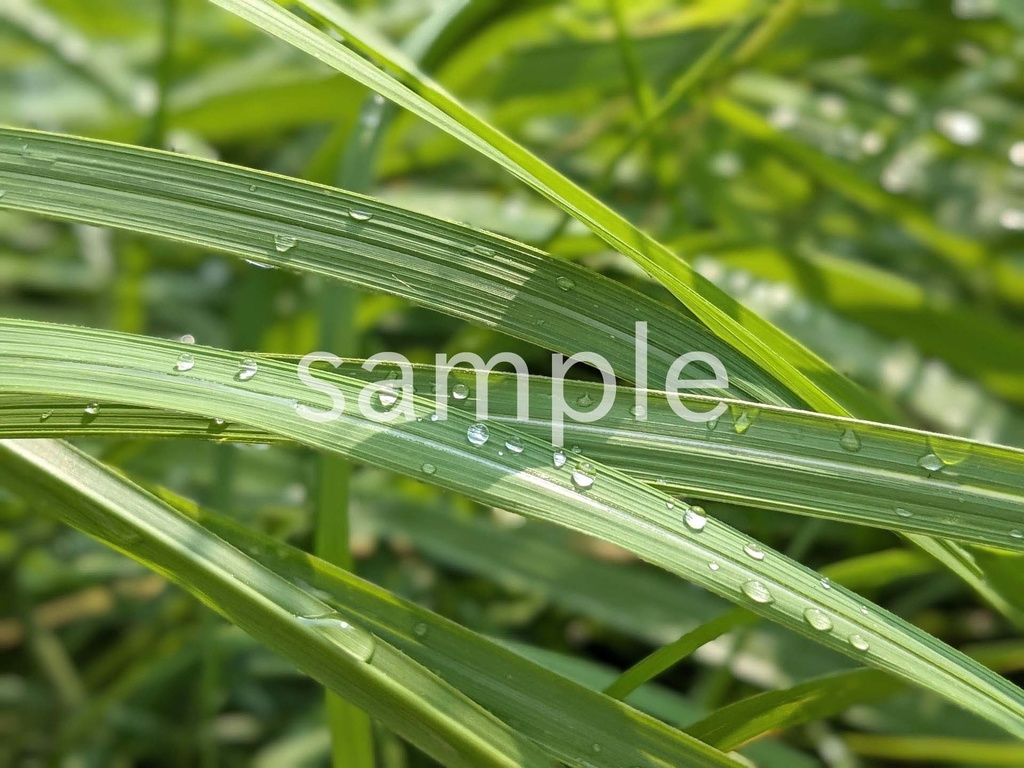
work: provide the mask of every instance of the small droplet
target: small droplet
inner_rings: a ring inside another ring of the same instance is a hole
[[[832,585],[831,580],[827,577],[823,577],[820,581],[821,586],[825,589],[831,589]]]
[[[852,429],[846,429],[843,433],[840,439],[840,444],[843,449],[852,452],[860,451],[861,445],[860,439]]]
[[[467,439],[473,446],[480,447],[487,443],[489,439],[489,430],[485,424],[477,423],[469,427],[467,431]]]
[[[217,417],[212,419],[211,426],[216,429],[223,429],[226,425],[226,421],[221,418]]]
[[[250,184],[247,189],[251,192],[256,192],[258,186],[254,184]]]
[[[381,409],[387,410],[393,407],[398,402],[399,396],[397,392],[392,387],[385,387],[377,391],[377,401]]]
[[[323,614],[296,617],[299,622],[314,629],[320,634],[333,642],[337,646],[362,662],[367,663],[371,660],[376,648],[376,640],[372,634],[364,630],[352,626],[335,612],[331,612]]]
[[[929,453],[919,459],[917,463],[921,467],[931,472],[936,472],[941,470],[945,465],[941,459],[933,453]]]
[[[856,633],[849,635],[848,642],[856,649],[862,651],[866,651],[870,648],[868,641],[861,634]]]
[[[565,466],[567,460],[567,456],[563,451],[559,450],[554,452],[552,456],[552,460],[554,468],[559,469]]]
[[[191,345],[195,344],[195,337],[190,334],[185,334],[178,338],[181,343]]]
[[[895,507],[895,514],[901,517],[908,518],[913,516],[913,512],[904,508],[900,507]]]
[[[523,439],[517,436],[514,436],[505,441],[505,446],[512,454],[521,454],[524,450],[524,444]]]
[[[182,372],[186,372],[192,370],[195,365],[195,361],[193,355],[189,353],[182,353],[177,360],[174,367],[175,371]]]
[[[750,427],[754,420],[754,415],[749,411],[743,409],[735,419],[734,424],[734,429],[737,434],[744,434]]]
[[[53,410],[47,410],[40,415],[40,421],[47,421],[53,414]]]
[[[436,473],[436,468],[433,464],[429,463],[424,463],[421,467],[422,472],[427,475],[432,475]]]
[[[474,246],[472,250],[477,254],[486,257],[492,256],[496,253],[491,247],[480,244]]]
[[[1021,530],[1017,529],[1012,529],[1009,533],[1010,537],[1016,539],[1020,539],[1024,538],[1024,534]]]
[[[827,614],[823,611],[817,608],[812,607],[805,610],[803,615],[806,622],[814,629],[820,631],[830,631],[833,627],[833,623]]]
[[[638,405],[635,405],[630,408],[630,413],[633,417],[637,419],[643,419],[646,415],[646,407]]]
[[[281,234],[274,235],[275,250],[281,253],[286,252],[294,248],[297,243],[297,238],[293,236]]]
[[[711,561],[708,565],[709,569],[714,572],[717,572],[720,568],[719,564],[717,562]]]
[[[583,393],[585,394],[580,395],[576,400],[577,405],[586,408],[590,407],[593,403],[593,398],[587,393]]]
[[[700,531],[704,529],[707,523],[707,518],[702,507],[698,506],[692,506],[684,515],[684,524],[691,530],[696,531]]]
[[[414,628],[414,633],[417,637],[424,638],[428,633],[428,626],[424,623],[418,623]]]
[[[590,473],[591,468],[590,465],[585,463],[574,469],[571,475],[571,480],[574,486],[579,490],[589,490],[594,484],[595,480],[594,476]]]
[[[245,258],[245,262],[251,265],[261,269],[276,269],[276,265],[268,262],[253,259]]]
[[[571,291],[575,286],[575,282],[571,278],[564,276],[560,276],[556,279],[556,283],[559,289],[566,292]]]
[[[602,749],[600,744],[596,743],[593,743],[591,748],[594,753],[600,753]]]
[[[756,603],[767,604],[774,602],[774,598],[765,584],[758,580],[752,580],[745,582],[742,586],[742,590],[744,594]]]
[[[666,508],[670,510],[674,509],[676,504],[672,501],[670,500],[666,502]]]
[[[467,399],[470,393],[469,387],[464,384],[460,383],[455,385],[452,391],[452,398],[459,401],[462,401]]]
[[[755,560],[760,561],[764,560],[765,554],[761,547],[757,544],[752,542],[744,545],[744,552],[750,557]]]
[[[84,408],[84,413],[90,416],[94,416],[98,414],[100,409],[99,404],[95,402],[91,402]]]
[[[242,361],[240,369],[235,377],[240,381],[249,381],[255,376],[258,370],[258,365],[252,358],[247,358]]]
[[[363,211],[364,210],[351,209],[348,213],[349,217],[357,221],[367,221],[371,219],[373,215],[371,212]]]
[[[430,415],[429,420],[432,422],[438,422],[440,419],[440,415],[436,412],[435,412]]]

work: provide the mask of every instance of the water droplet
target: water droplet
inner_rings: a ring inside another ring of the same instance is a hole
[[[579,490],[588,490],[594,485],[595,479],[591,473],[591,464],[584,463],[572,471],[571,480],[574,486]]]
[[[941,459],[933,453],[929,453],[919,459],[917,463],[921,467],[931,472],[936,472],[942,469],[945,465]]]
[[[696,531],[700,531],[704,529],[707,523],[707,519],[704,513],[703,507],[697,506],[693,506],[684,513],[684,524],[691,530]]]
[[[435,412],[430,415],[429,420],[432,422],[438,422],[440,419],[440,415],[436,412]]]
[[[470,393],[470,389],[467,385],[459,383],[455,385],[452,391],[452,398],[459,401],[462,401],[467,399]]]
[[[276,265],[268,262],[252,259],[247,258],[243,260],[249,264],[258,268],[263,269],[276,269]]]
[[[595,753],[600,753],[602,749],[600,744],[596,743],[592,743],[592,751]]]
[[[195,361],[193,355],[187,352],[181,354],[177,360],[174,367],[175,371],[182,372],[186,372],[192,370],[195,365]]]
[[[900,507],[895,507],[895,514],[901,517],[908,518],[913,516],[913,512],[904,508]]]
[[[641,419],[646,416],[646,407],[638,405],[635,405],[630,408],[629,412],[634,418]]]
[[[424,623],[418,623],[414,628],[414,634],[418,637],[422,638],[426,636],[429,630],[427,625]]]
[[[93,416],[98,415],[100,408],[99,404],[95,402],[91,402],[85,407],[84,412],[86,415]]]
[[[178,338],[181,343],[191,345],[195,344],[195,337],[190,334],[185,334]]]
[[[492,256],[496,253],[491,247],[480,244],[474,246],[472,250],[477,254],[486,257]]]
[[[709,562],[708,566],[711,571],[716,572],[720,569],[720,567],[718,563],[713,561]]]
[[[239,381],[249,381],[255,376],[258,370],[258,365],[252,358],[247,358],[242,361],[241,366],[236,376]]]
[[[399,397],[398,393],[391,387],[384,387],[377,391],[376,395],[377,401],[381,409],[387,410],[394,406],[398,401]]]
[[[47,421],[53,414],[53,410],[47,410],[40,415],[40,421]]]
[[[1012,529],[1009,533],[1010,537],[1016,539],[1020,539],[1024,538],[1024,534],[1021,530],[1017,529]]]
[[[505,441],[505,447],[514,454],[521,454],[524,450],[524,444],[523,439],[517,436],[514,436]]]
[[[223,429],[226,425],[226,421],[221,418],[217,417],[212,419],[211,426],[215,429]]]
[[[765,584],[758,580],[752,580],[745,582],[742,586],[742,590],[744,594],[756,603],[767,604],[774,602],[774,598]]]
[[[328,613],[297,617],[299,622],[314,629],[322,636],[330,640],[337,646],[362,662],[367,663],[372,659],[376,646],[376,641],[372,634],[364,630],[354,627],[346,621],[336,611]]]
[[[825,589],[831,589],[832,585],[831,580],[827,577],[823,577],[820,581],[821,586]]]
[[[477,423],[469,427],[467,431],[467,439],[473,446],[480,447],[487,443],[489,439],[489,430],[485,424]]]
[[[559,469],[566,465],[567,460],[567,456],[563,451],[559,450],[554,452],[552,456],[552,460],[554,468]]]
[[[564,276],[560,276],[556,278],[556,283],[559,289],[566,292],[571,291],[575,286],[575,282],[571,278]]]
[[[436,473],[436,468],[433,464],[429,463],[424,463],[421,467],[422,472],[427,475],[432,475]]]
[[[803,615],[806,622],[814,629],[820,631],[829,631],[833,628],[833,624],[829,616],[823,611],[817,608],[812,607],[805,610]]]
[[[870,646],[866,638],[864,638],[861,634],[855,633],[849,636],[848,641],[855,649],[862,651],[867,651]]]
[[[735,417],[734,424],[734,429],[736,433],[743,434],[749,429],[756,417],[756,411],[743,410]]]
[[[247,187],[250,192],[256,192],[257,190],[257,185],[253,184],[251,184]]]
[[[861,446],[860,439],[852,429],[846,429],[843,433],[840,439],[840,444],[842,448],[850,452],[856,452],[860,450]]]
[[[750,557],[755,560],[760,561],[764,560],[765,554],[761,547],[756,543],[752,542],[744,545],[744,552]]]
[[[275,234],[274,237],[275,248],[277,252],[283,253],[288,251],[295,247],[297,243],[297,238],[291,235]]]
[[[349,217],[357,221],[367,221],[373,218],[373,213],[363,210],[351,209],[348,213]]]
[[[674,509],[676,504],[672,501],[670,500],[666,502],[666,508],[670,510]]]
[[[593,403],[593,398],[587,393],[583,393],[585,394],[580,395],[576,400],[577,405],[586,408],[590,407]]]

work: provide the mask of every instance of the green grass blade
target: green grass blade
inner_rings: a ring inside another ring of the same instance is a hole
[[[927,534],[1024,553],[1024,501],[1017,481],[1024,469],[1024,451],[911,430],[778,408],[735,403],[713,426],[681,420],[662,393],[648,392],[644,422],[635,417],[634,389],[618,388],[611,411],[597,423],[566,423],[566,443],[638,480],[665,491],[757,508],[812,516],[911,534]],[[148,434],[263,441],[274,438],[237,425],[212,434],[201,419],[114,408],[87,424],[81,423],[81,404],[36,397],[32,400],[0,398],[0,433],[8,435]],[[491,374],[487,407],[490,418],[543,440],[550,439],[551,381],[540,376],[529,379],[530,423],[516,423],[516,389],[508,374]],[[564,387],[566,402],[599,401],[600,386],[568,380]],[[463,370],[450,375],[471,390],[463,407],[474,410],[478,391],[474,374]],[[345,375],[368,383],[379,377],[362,369],[357,361],[349,361],[340,368]],[[679,399],[693,412],[707,411],[719,401],[684,395]],[[435,381],[435,368],[426,366],[413,369],[423,392]],[[946,551],[941,545],[925,546],[930,553]],[[53,411],[44,422],[39,414]]]
[[[385,41],[363,29],[341,7],[319,0],[307,0],[301,5],[339,28],[351,43],[392,70],[399,72],[416,90],[391,77],[319,30],[268,0],[213,0],[214,2],[325,62],[435,125],[492,160],[588,226],[606,242],[635,261],[683,302],[709,329],[817,410],[832,413],[878,414],[878,410],[872,399],[801,345],[735,301],[697,273],[680,258],[466,108]]]
[[[488,445],[499,446],[514,438],[523,439],[522,453],[475,446],[466,439],[475,418],[463,411],[449,410],[448,422],[432,422],[433,402],[417,398],[412,401],[417,419],[397,425],[379,423],[349,412],[334,422],[312,423],[296,416],[296,371],[290,363],[260,360],[256,377],[239,382],[240,358],[234,353],[190,346],[195,365],[185,376],[174,372],[181,344],[105,332],[9,321],[3,323],[5,355],[0,358],[0,390],[34,392],[167,409],[250,424],[310,446],[338,452],[364,462],[420,478],[487,503],[598,536],[680,576],[833,649],[940,694],[1017,735],[1024,735],[1024,694],[1016,686],[902,620],[842,588],[822,582],[820,576],[717,521],[703,519],[666,496],[614,470],[581,457],[560,468],[552,468],[550,443],[520,434],[507,426],[491,422]],[[364,382],[339,375],[332,378],[349,403],[356,403]],[[577,490],[579,473],[596,479],[587,491]],[[323,409],[327,399],[308,396],[300,404]]]
[[[540,750],[380,638],[366,630],[345,622],[345,617],[323,601],[292,584],[89,457],[58,441],[6,441],[0,442],[1,470],[9,483],[41,500],[48,500],[61,520],[102,540],[175,581],[276,652],[376,716],[445,765],[456,766],[547,766],[551,763]],[[318,622],[317,616],[327,617],[330,623]]]
[[[262,264],[331,277],[360,288],[400,296],[415,303],[570,355],[585,349],[604,355],[615,370],[628,377],[633,371],[635,321],[648,322],[649,368],[652,381],[663,380],[671,364],[683,351],[702,350],[718,356],[729,373],[733,397],[792,405],[798,402],[786,389],[689,318],[593,272],[553,260],[538,251],[505,238],[403,210],[363,196],[243,168],[141,148],[0,127],[0,207],[144,233],[233,254]],[[280,249],[274,238],[294,238],[295,246]]]

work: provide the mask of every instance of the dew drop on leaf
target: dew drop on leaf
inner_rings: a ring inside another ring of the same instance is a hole
[[[489,430],[485,424],[481,423],[476,423],[469,427],[467,431],[467,438],[470,444],[479,447],[487,443],[489,439]]]
[[[760,561],[764,560],[765,554],[761,547],[757,544],[752,542],[744,545],[744,552],[750,557],[755,560]]]
[[[699,506],[693,506],[684,513],[684,523],[691,531],[700,531],[705,528],[707,521],[703,508]]]
[[[565,466],[567,460],[567,456],[563,451],[559,450],[554,452],[552,456],[552,461],[554,468],[559,469]]]
[[[521,454],[524,450],[524,444],[523,439],[517,436],[514,436],[505,441],[505,448],[514,454]]]
[[[349,217],[357,221],[368,221],[372,218],[373,214],[367,211],[354,209],[350,209],[348,213]]]
[[[279,234],[274,235],[275,250],[281,253],[286,252],[294,248],[297,243],[297,238],[291,235]]]
[[[460,383],[455,385],[452,391],[452,398],[458,401],[462,401],[467,399],[470,393],[469,387],[464,384]]]
[[[830,631],[833,627],[833,623],[827,614],[823,611],[817,608],[812,607],[805,610],[803,615],[806,623],[816,630],[821,631]]]
[[[848,642],[856,649],[862,651],[867,651],[870,646],[867,640],[863,635],[856,633],[849,635]]]
[[[742,590],[746,596],[755,602],[761,604],[768,604],[774,602],[774,598],[765,584],[758,580],[749,580],[742,585]]]
[[[571,480],[574,486],[579,490],[588,490],[593,487],[595,480],[589,464],[584,464],[572,471]]]
[[[258,365],[252,358],[247,358],[242,361],[239,371],[236,376],[239,381],[250,381],[257,373],[258,369]]]
[[[850,452],[856,452],[860,450],[861,446],[860,440],[856,433],[851,429],[846,429],[843,433],[840,439],[840,444],[843,449]]]
[[[174,367],[175,371],[182,372],[186,372],[192,370],[195,365],[195,361],[193,355],[189,353],[182,353],[177,360]]]
[[[567,292],[572,290],[575,286],[575,282],[571,278],[564,276],[559,276],[556,280],[556,284],[560,290]]]

